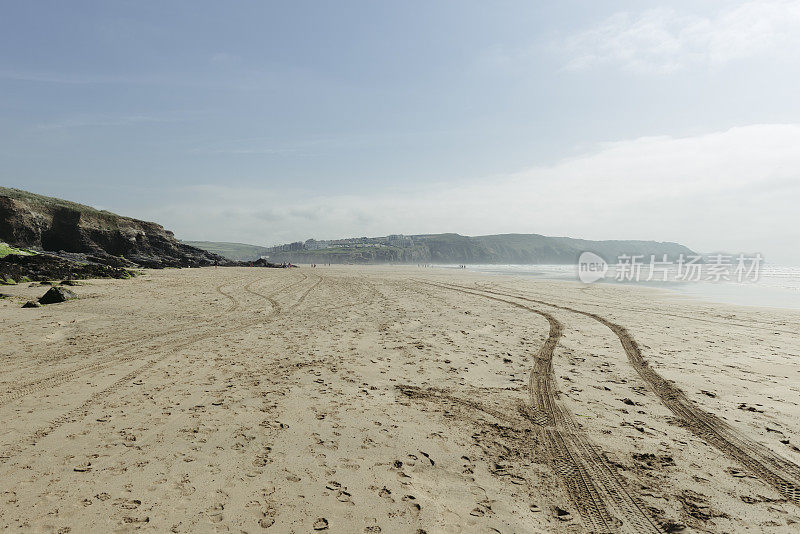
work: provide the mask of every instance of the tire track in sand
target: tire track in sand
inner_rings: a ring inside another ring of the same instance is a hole
[[[229,313],[235,310],[240,305],[239,301],[235,299],[232,295],[227,293],[222,288],[230,284],[226,282],[215,287],[215,290],[231,301],[231,305],[225,310],[225,313]]]
[[[85,364],[25,383],[0,393],[0,406],[29,394],[23,390],[41,384],[44,386],[30,391],[39,391],[66,381],[59,379],[68,374],[83,370],[91,372],[98,361],[94,361],[90,364]],[[107,343],[92,343],[91,352],[95,354],[109,352],[109,354],[117,354],[132,344],[140,344],[142,340],[142,333],[138,330],[135,334],[121,336],[120,338]],[[78,349],[66,354],[59,352],[54,355],[36,358],[31,364],[14,369],[15,372],[22,372],[42,366],[43,364],[63,362],[77,356],[83,356],[86,351],[85,349]],[[231,305],[225,310],[206,321],[211,322],[237,309],[240,304],[236,298],[224,292],[221,288],[233,284],[230,281],[215,287],[216,291],[231,300]],[[183,332],[189,325],[168,328],[148,335],[147,339],[151,342],[174,334]],[[107,357],[104,361],[111,361]],[[53,379],[57,379],[54,385]]]
[[[181,325],[148,337],[146,346],[141,346],[142,336],[138,334],[103,347],[99,352],[109,352],[105,357],[42,377],[36,380],[24,383],[0,395],[0,407],[34,393],[41,392],[59,385],[115,365],[122,364],[140,358],[143,354],[158,350],[150,347],[155,342],[163,342],[164,338],[174,335],[183,335],[187,329],[187,325]],[[238,307],[239,303],[234,297],[228,297],[235,303],[225,311],[206,320],[204,326],[208,326]],[[131,344],[136,346],[133,354],[120,358],[118,354],[131,348]],[[80,351],[64,358],[81,355]],[[265,279],[253,281],[250,285]],[[217,286],[216,290],[223,293]]]
[[[529,376],[530,413],[524,414],[536,425],[542,445],[542,452],[565,487],[574,507],[578,511],[588,531],[599,533],[628,532],[632,533],[665,532],[640,499],[628,492],[625,482],[583,431],[572,415],[557,398],[552,360],[554,351],[563,333],[563,325],[552,315],[544,311],[515,302],[459,286],[418,281],[431,286],[481,297],[510,305],[540,315],[549,321],[549,332],[546,341],[534,358],[534,365]]]
[[[274,293],[268,294],[261,293],[252,289],[252,287],[258,280],[244,287],[246,291],[267,301],[273,309],[272,315],[276,315],[283,312],[284,308],[278,301],[274,299]],[[323,280],[322,276],[316,275],[317,279],[312,285],[308,287],[292,305],[288,307],[288,310],[293,310],[299,307],[313,290],[319,286]],[[200,520],[201,516],[197,515],[185,525],[189,531],[193,531],[197,530],[196,524]],[[254,384],[248,381],[248,386],[254,394],[254,398],[258,398],[261,394],[261,390],[254,388]],[[296,363],[284,362],[283,365],[297,369]],[[307,280],[309,276],[303,273],[299,273],[304,277],[298,284]],[[251,480],[250,475],[239,480]],[[253,461],[258,461],[260,457],[256,456]],[[248,492],[240,489],[241,494]],[[274,374],[274,368],[269,372]],[[270,517],[265,514],[264,518]],[[263,455],[263,448],[261,450]]]
[[[765,333],[781,333],[796,334],[796,331],[785,330],[771,326],[768,323],[760,321],[753,321],[749,323],[736,322],[729,320],[717,320],[665,312],[661,312],[639,307],[627,306],[626,311],[638,312],[655,313],[663,317],[672,317],[685,319],[697,322],[754,329],[759,330]],[[476,283],[476,289],[487,290],[485,291],[498,290],[512,291],[514,290],[494,283]],[[593,302],[585,302],[582,304],[599,308],[602,308],[608,304]]]
[[[274,310],[278,312],[282,311],[283,309],[282,305],[273,298],[271,293],[266,295],[251,289],[251,288],[258,280],[245,287],[246,291],[251,294],[267,300]],[[313,290],[322,282],[323,278],[317,275],[317,281],[307,289],[306,289],[300,297],[290,308],[291,309],[297,308],[305,300],[309,293]],[[303,282],[308,279],[309,276],[303,273],[299,273],[304,277],[298,284]]]
[[[24,441],[33,446],[39,441],[59,428],[66,423],[76,419],[85,414],[92,405],[115,392],[119,387],[132,380],[137,376],[176,354],[182,349],[207,339],[238,331],[253,325],[265,322],[275,317],[280,311],[279,307],[273,309],[268,316],[252,320],[232,328],[223,329],[195,337],[189,341],[162,348],[163,354],[152,359],[143,365],[133,370],[103,389],[91,395],[86,401],[51,421],[43,427],[36,430]],[[22,446],[16,445],[0,453],[0,460],[6,460],[11,458],[21,451]],[[268,300],[281,293],[303,282],[308,277],[304,275],[303,279],[286,285],[269,294]],[[307,295],[311,287],[303,295]]]
[[[702,409],[687,397],[681,389],[658,374],[643,356],[639,347],[635,340],[625,328],[597,314],[522,296],[483,289],[487,293],[515,298],[571,312],[592,318],[610,329],[619,339],[631,365],[664,405],[678,417],[684,426],[701,439],[741,465],[767,484],[775,488],[782,496],[800,507],[800,466],[779,455],[767,447],[751,439],[718,417]]]

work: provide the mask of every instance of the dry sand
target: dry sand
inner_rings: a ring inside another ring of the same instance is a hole
[[[153,271],[130,281],[94,280],[74,289],[80,299],[36,309],[19,309],[23,301],[44,294],[43,286],[1,288],[15,297],[0,300],[0,523],[7,531],[106,532],[141,529],[156,532],[530,532],[797,532],[800,528],[800,312],[697,303],[649,290],[481,275],[435,269],[372,267],[308,267],[290,270],[215,268]]]

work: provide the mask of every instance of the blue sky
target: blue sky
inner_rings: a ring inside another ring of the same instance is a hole
[[[590,238],[676,240],[698,250],[760,251],[774,261],[800,263],[797,205],[800,192],[800,1],[701,1],[690,2],[345,2],[19,2],[6,5],[0,25],[0,158],[3,184],[77,201],[162,223],[184,238],[273,244],[297,239],[452,231],[467,234],[529,232]]]

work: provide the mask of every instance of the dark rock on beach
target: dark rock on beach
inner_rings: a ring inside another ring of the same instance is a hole
[[[39,304],[49,304],[58,303],[77,298],[77,295],[73,292],[63,287],[51,287],[39,300]]]
[[[42,305],[35,301],[28,301],[24,304],[23,304],[22,308],[35,308],[42,307],[40,306]]]

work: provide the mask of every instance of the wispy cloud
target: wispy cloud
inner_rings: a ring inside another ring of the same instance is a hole
[[[274,156],[299,155],[299,150],[290,148],[276,147],[254,147],[252,148],[195,148],[190,150],[191,153],[196,154],[219,155],[244,156],[258,155],[263,156]]]
[[[191,188],[180,193],[181,200],[151,211],[151,216],[176,230],[181,237],[220,240],[248,240],[259,245],[310,238],[453,231],[469,234],[512,232],[530,232],[591,238],[678,240],[701,250],[786,250],[799,236],[796,228],[796,205],[800,172],[800,125],[769,124],[748,126],[691,137],[647,137],[605,144],[592,152],[545,167],[536,167],[509,175],[491,176],[480,180],[323,195],[311,191],[230,187],[215,185]]]
[[[35,128],[39,130],[57,130],[73,128],[102,127],[114,127],[136,125],[152,123],[171,123],[178,122],[182,120],[174,117],[168,117],[148,115],[137,115],[106,115],[87,117],[75,117],[39,124]]]
[[[133,75],[93,73],[67,73],[52,71],[19,70],[11,69],[0,69],[0,80],[60,85],[127,85],[150,86],[161,86],[223,88],[232,88],[245,87],[244,83],[237,79],[220,79],[196,78],[187,73],[157,74],[141,74]]]
[[[800,0],[773,0],[742,3],[734,8],[723,11],[712,17],[704,17],[669,9],[655,9],[636,14],[628,12],[614,14],[596,26],[564,39],[558,46],[569,54],[566,69],[583,69],[607,64],[628,71],[659,73],[668,73],[694,65],[719,65],[737,60],[772,55],[781,55],[782,50],[796,48],[800,43]]]
[[[208,142],[189,149],[190,153],[196,154],[244,156],[252,155],[281,156],[291,155],[295,156],[312,157],[333,151],[350,151],[370,147],[395,147],[399,143],[416,142],[422,139],[436,139],[449,137],[458,134],[470,133],[466,130],[445,129],[428,129],[430,130],[396,131],[379,131],[357,134],[346,134],[312,135],[299,139],[288,141],[277,136],[220,140],[214,143]]]
[[[74,85],[109,84],[133,84],[137,83],[148,84],[153,83],[157,80],[118,75],[98,74],[81,74],[20,70],[0,69],[0,79],[34,82]]]

